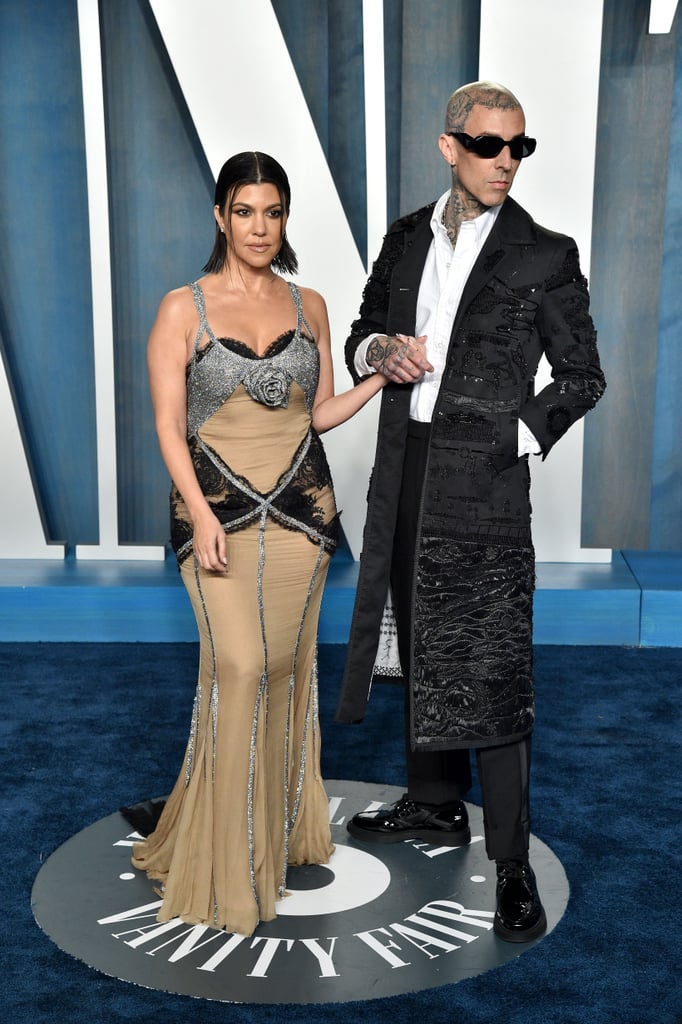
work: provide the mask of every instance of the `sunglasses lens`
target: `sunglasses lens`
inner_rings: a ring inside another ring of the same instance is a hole
[[[520,160],[530,155],[534,152],[536,145],[536,140],[525,136],[510,141],[510,151],[513,159]]]
[[[496,156],[500,153],[505,143],[501,138],[494,136],[480,136],[473,140],[473,144],[472,148],[476,155],[485,158],[491,158]]]

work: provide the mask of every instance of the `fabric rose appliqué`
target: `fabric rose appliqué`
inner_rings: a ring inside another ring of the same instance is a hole
[[[255,401],[270,407],[286,408],[288,404],[291,376],[284,370],[280,368],[265,368],[258,367],[250,372],[243,382],[245,390]]]

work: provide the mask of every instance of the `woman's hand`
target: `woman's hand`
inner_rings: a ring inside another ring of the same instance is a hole
[[[228,571],[227,554],[227,542],[224,530],[214,513],[208,507],[194,518],[193,550],[201,568],[209,571],[225,573]]]

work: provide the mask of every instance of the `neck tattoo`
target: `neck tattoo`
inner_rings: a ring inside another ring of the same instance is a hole
[[[442,222],[454,249],[456,243],[460,227],[463,221],[476,218],[488,208],[477,200],[473,195],[458,188],[453,187],[447,199],[442,216]]]

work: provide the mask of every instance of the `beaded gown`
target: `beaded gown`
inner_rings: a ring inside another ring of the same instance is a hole
[[[236,339],[217,339],[208,324],[201,285],[190,285],[201,321],[187,373],[188,442],[198,480],[228,539],[228,573],[202,571],[193,555],[191,521],[178,490],[171,490],[171,537],[195,615],[200,636],[200,664],[189,737],[181,771],[153,834],[133,848],[133,864],[163,884],[159,922],[176,918],[250,936],[259,921],[274,919],[276,900],[284,896],[287,865],[327,862],[332,852],[327,798],[320,772],[320,741],[317,700],[316,641],[319,611],[328,562],[336,541],[337,516],[327,460],[310,418],[319,374],[319,355],[295,284],[288,284],[297,315],[297,326],[278,337],[261,357]]]

